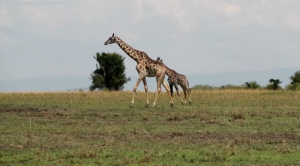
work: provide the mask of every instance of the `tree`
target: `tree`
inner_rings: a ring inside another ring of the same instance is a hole
[[[246,82],[245,83],[247,89],[251,89],[251,87],[250,83]]]
[[[129,79],[131,78],[127,78],[125,73],[124,56],[123,58],[120,54],[114,53],[106,53],[102,52],[101,54],[97,53],[94,57],[95,58],[97,62],[96,66],[96,70],[91,74],[92,84],[89,89],[92,91],[96,90],[96,89],[100,90],[104,90],[106,89],[110,91],[118,91],[123,89],[124,88],[124,84],[131,80]]]
[[[278,85],[282,83],[283,82],[278,79],[270,79],[269,82],[271,83],[273,90],[276,90],[281,87]]]
[[[300,71],[298,71],[294,73],[295,74],[290,77],[291,82],[292,80],[291,85],[288,86],[288,89],[294,90],[298,89],[296,90],[300,89]]]
[[[290,77],[290,78],[292,82],[290,83],[292,84],[296,83],[300,83],[300,71],[298,71],[294,73],[295,74]]]

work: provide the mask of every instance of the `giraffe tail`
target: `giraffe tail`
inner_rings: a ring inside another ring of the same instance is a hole
[[[173,97],[173,84],[170,84],[169,82],[171,96]]]

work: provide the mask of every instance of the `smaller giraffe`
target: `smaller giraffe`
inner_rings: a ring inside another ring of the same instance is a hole
[[[182,104],[186,104],[187,94],[188,94],[189,105],[190,104],[191,106],[191,101],[190,97],[191,89],[189,87],[189,83],[187,77],[184,75],[180,74],[173,70],[169,68],[162,62],[163,60],[159,57],[157,57],[156,61],[159,62],[165,67],[166,71],[166,75],[168,76],[168,80],[170,88],[171,95],[173,98],[173,86],[174,86],[180,99]],[[180,95],[177,84],[178,85],[180,85],[183,90],[185,97],[185,101],[182,100],[180,96]]]

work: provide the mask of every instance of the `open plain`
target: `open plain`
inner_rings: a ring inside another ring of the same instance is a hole
[[[166,92],[161,93],[158,98],[157,107],[145,108],[145,92],[137,92],[134,108],[129,108],[132,92],[52,92],[0,93],[0,165],[136,165],[300,165],[300,92],[288,91],[242,90],[192,90],[192,105],[181,105],[178,97],[174,96],[175,107],[170,108]],[[150,92],[150,102],[154,101],[155,93]]]

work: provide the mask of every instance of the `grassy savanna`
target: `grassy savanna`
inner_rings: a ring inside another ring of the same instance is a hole
[[[145,92],[138,92],[135,103],[134,108],[129,108],[132,92],[72,92],[32,93],[0,93],[0,165],[96,165],[246,165],[300,165],[300,92],[284,91],[218,90],[206,91],[192,91],[192,105],[181,105],[178,97],[174,96],[175,107],[170,109],[166,92],[161,93],[155,108],[145,108]],[[150,92],[150,101],[153,102],[155,94]]]

